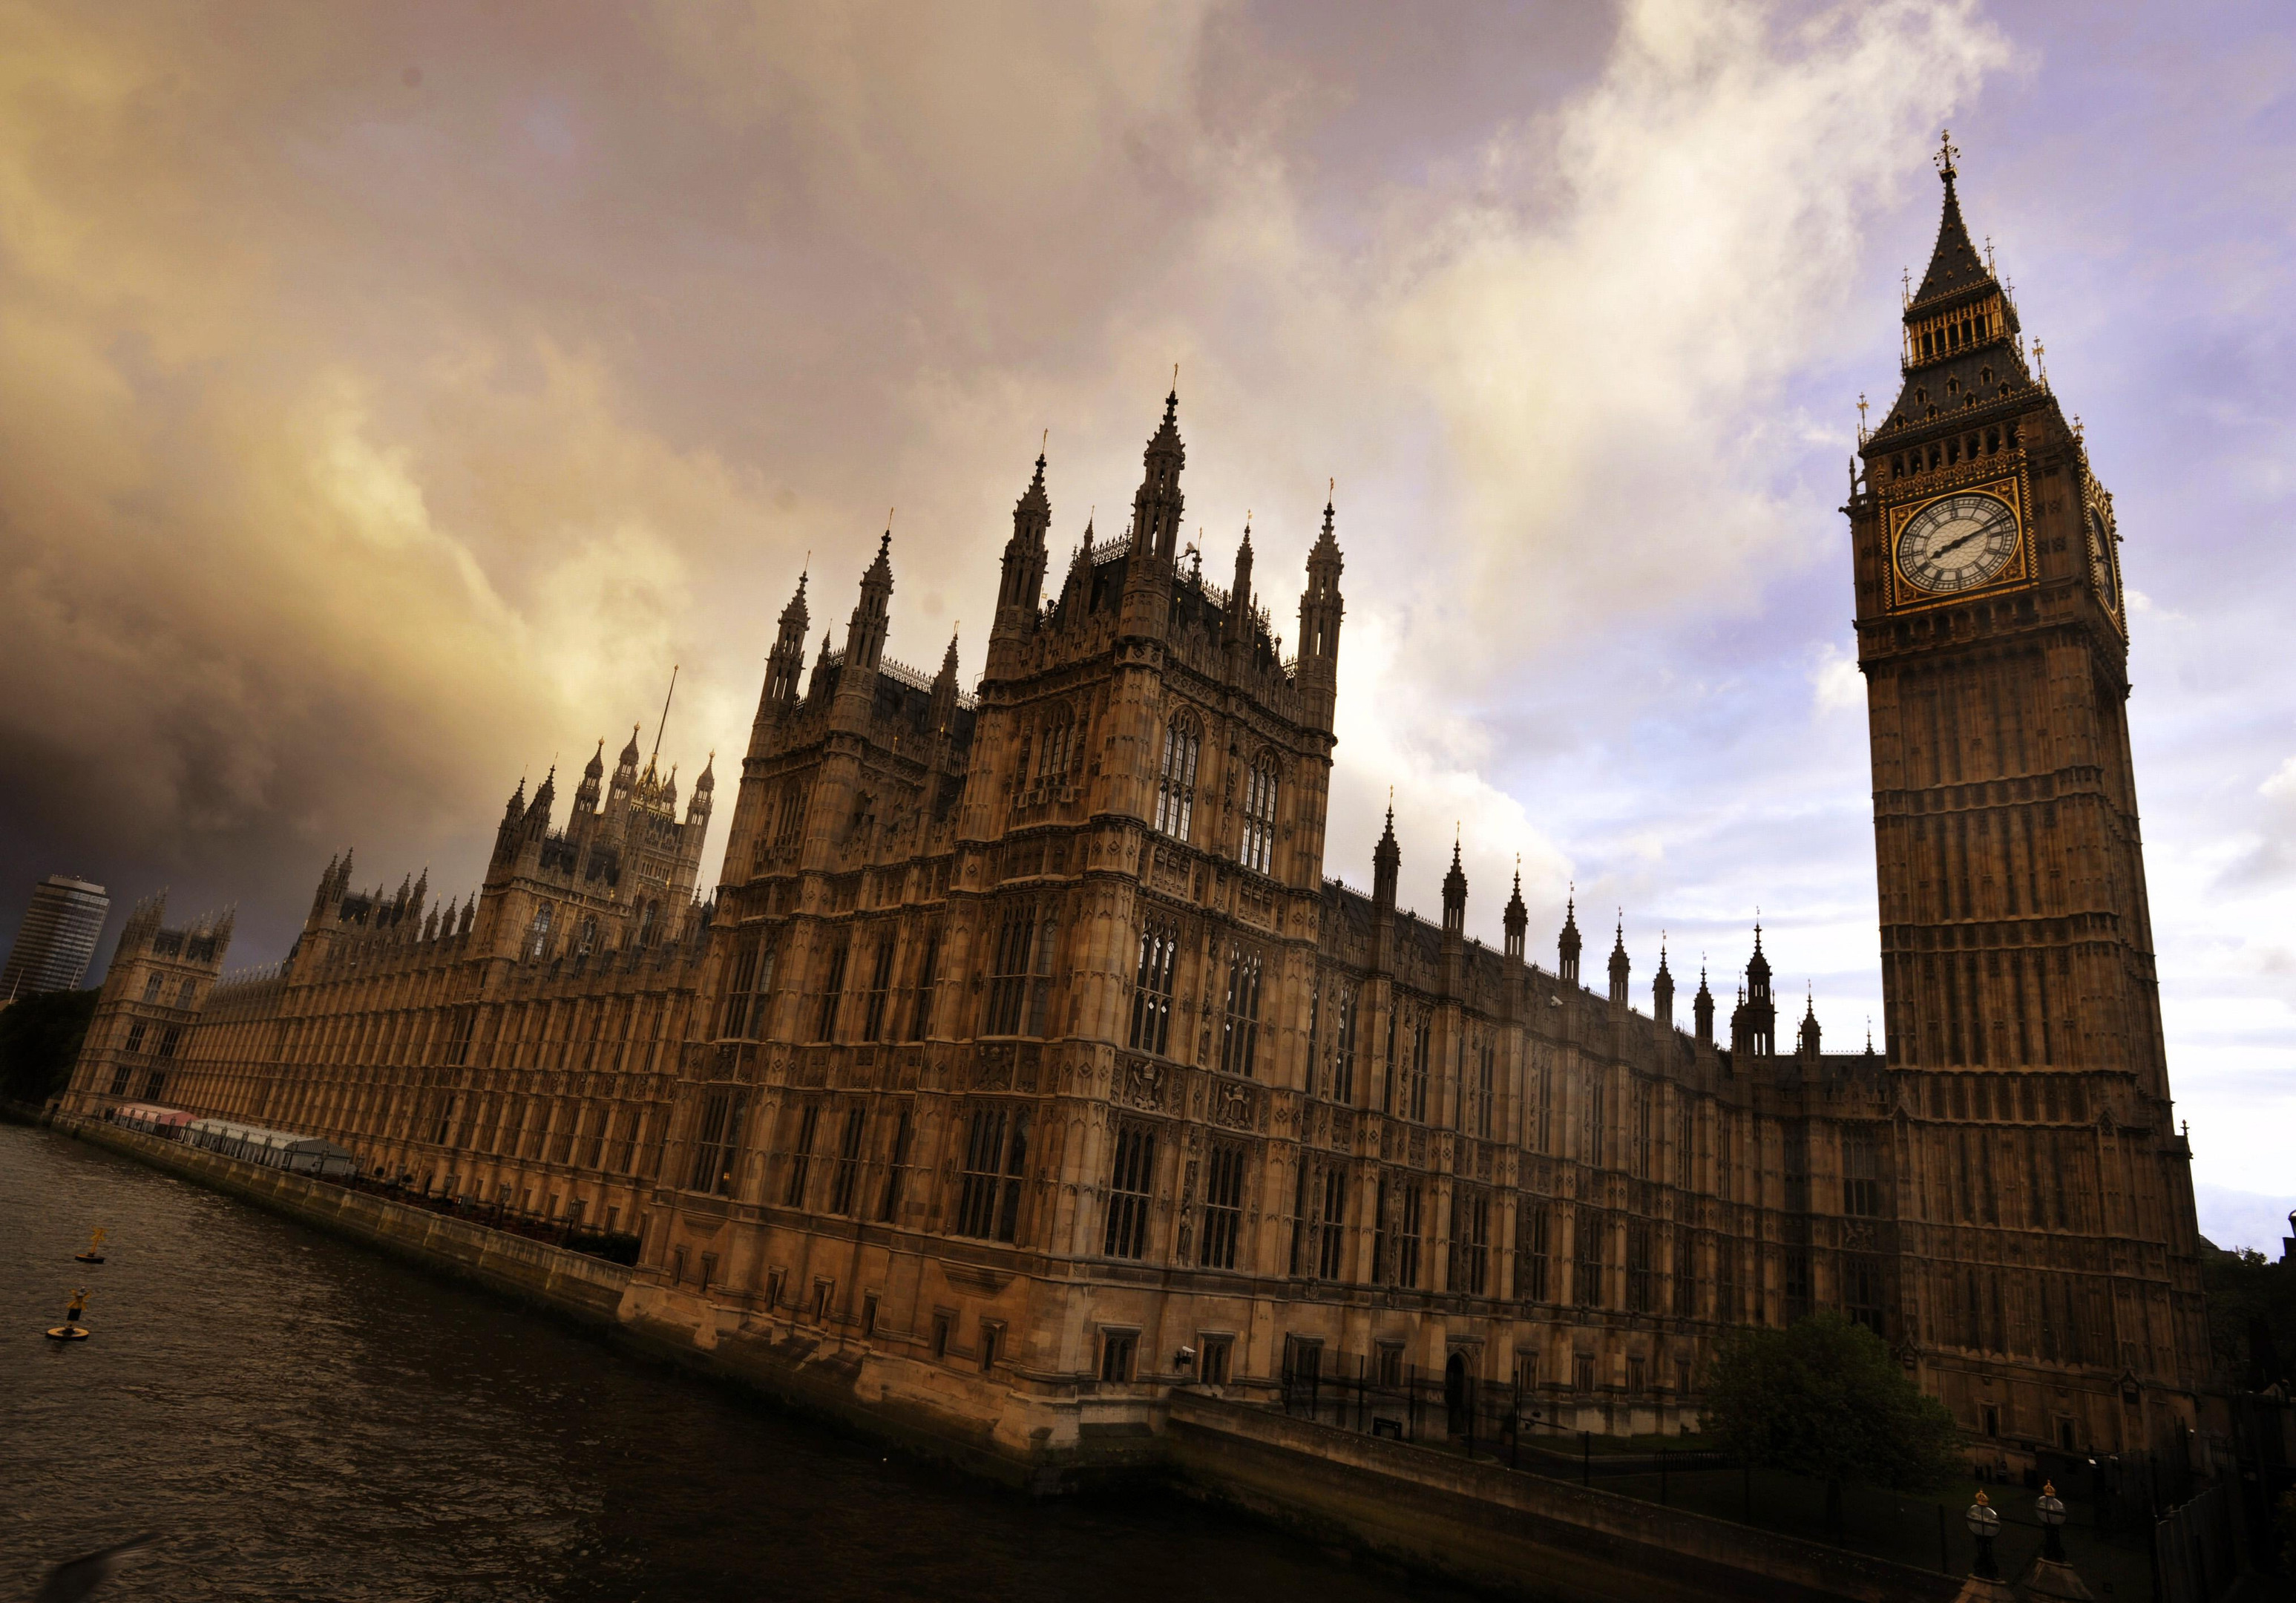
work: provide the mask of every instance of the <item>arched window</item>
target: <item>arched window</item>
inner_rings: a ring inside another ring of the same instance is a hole
[[[1278,785],[1277,766],[1273,754],[1266,754],[1254,764],[1246,783],[1242,862],[1246,868],[1263,874],[1270,872]]]
[[[552,904],[542,902],[537,907],[529,927],[528,948],[528,957],[537,959],[544,956],[547,949],[553,917]]]
[[[1037,777],[1039,786],[1049,789],[1066,785],[1075,754],[1075,729],[1070,711],[1063,705],[1054,709],[1047,717],[1042,732]]]
[[[1132,1048],[1163,1056],[1168,1049],[1177,941],[1176,933],[1170,927],[1152,923],[1142,931],[1129,1041]]]
[[[1154,826],[1158,832],[1183,841],[1188,840],[1193,818],[1193,792],[1201,740],[1199,727],[1188,714],[1177,716],[1168,728],[1158,782]]]

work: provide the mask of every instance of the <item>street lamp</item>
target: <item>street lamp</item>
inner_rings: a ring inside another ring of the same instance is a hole
[[[2067,1517],[2063,1501],[2054,1495],[2053,1483],[2046,1483],[2037,1504],[2037,1516],[2045,1531],[2044,1558],[2060,1564],[2067,1561],[2062,1538],[2062,1529]]]
[[[1993,1542],[1998,1532],[1999,1516],[1990,1506],[1986,1493],[1980,1489],[1964,1517],[1966,1525],[1974,1541],[1975,1553],[1972,1574],[1980,1578],[1996,1580],[1999,1578],[1993,1554]]]

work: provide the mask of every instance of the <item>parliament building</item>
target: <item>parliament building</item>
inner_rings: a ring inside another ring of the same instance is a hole
[[[1051,566],[1044,458],[1013,508],[982,678],[962,688],[954,648],[930,676],[888,656],[895,583],[890,535],[863,575],[844,630],[812,655],[806,580],[781,613],[714,888],[700,861],[715,779],[704,770],[686,806],[633,736],[609,777],[600,746],[562,819],[552,780],[510,801],[477,898],[434,908],[422,884],[354,889],[348,856],[327,867],[293,952],[275,968],[222,978],[228,921],[170,927],[156,901],[130,922],[67,1100],[74,1113],[153,1099],[328,1137],[416,1188],[637,1238],[624,1323],[778,1389],[1024,1468],[1090,1463],[1157,1429],[1171,1387],[1272,1399],[1286,1376],[1446,1374],[1520,1386],[1548,1426],[1625,1434],[1691,1426],[1704,1360],[1730,1329],[1833,1309],[1875,1329],[1991,1463],[2047,1451],[2185,1451],[2208,1353],[2187,1147],[2172,1121],[2127,724],[2127,629],[2112,501],[2023,341],[2016,308],[1964,227],[1948,150],[1934,256],[1905,308],[1901,391],[1869,435],[1846,511],[1859,661],[1867,685],[1885,1011],[1881,1038],[1825,1051],[1815,1016],[1780,1019],[1759,929],[1723,1016],[1702,973],[1684,1006],[1663,954],[1640,998],[1620,937],[1587,983],[1575,908],[1535,953],[1518,884],[1497,949],[1465,936],[1468,885],[1455,846],[1432,923],[1398,905],[1406,869],[1390,818],[1359,892],[1324,857],[1345,570],[1332,506],[1308,556],[1287,658],[1246,530],[1225,586],[1180,547],[1185,456],[1175,395],[1147,443],[1128,530]]]

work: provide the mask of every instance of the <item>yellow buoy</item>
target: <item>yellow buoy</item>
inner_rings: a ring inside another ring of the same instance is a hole
[[[87,1339],[90,1333],[85,1328],[73,1325],[66,1325],[49,1328],[45,1334],[48,1339],[62,1341],[75,1341]]]
[[[106,1262],[102,1251],[107,1232],[99,1226],[94,1229],[91,1244],[86,1250],[75,1254],[75,1261],[85,1263],[99,1264]]]

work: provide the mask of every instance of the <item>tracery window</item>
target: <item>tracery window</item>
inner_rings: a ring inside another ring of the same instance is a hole
[[[850,944],[849,939],[838,944],[832,950],[827,972],[820,998],[815,1032],[815,1040],[826,1042],[833,1040],[843,991]]]
[[[1262,959],[1259,951],[1239,945],[1231,948],[1224,1005],[1220,1068],[1225,1072],[1250,1078],[1253,1073],[1259,1014]]]
[[[877,1214],[878,1222],[890,1222],[895,1219],[902,1196],[905,1177],[907,1169],[912,1132],[912,1115],[909,1108],[903,1105],[898,1114],[887,1169],[887,1176]]]
[[[1582,1207],[1578,1212],[1575,1231],[1574,1303],[1582,1308],[1602,1307],[1604,1221],[1601,1213],[1595,1209]]]
[[[1060,706],[1047,715],[1039,739],[1036,785],[1047,793],[1063,787],[1068,782],[1077,747],[1075,725],[1068,707]]]
[[[1112,1164],[1103,1249],[1106,1256],[1137,1260],[1144,1256],[1153,1173],[1154,1138],[1146,1128],[1128,1123],[1119,1127]]]
[[[1488,1256],[1489,1204],[1487,1194],[1461,1188],[1454,1193],[1451,1232],[1453,1262],[1449,1290],[1472,1296],[1483,1296],[1486,1292]]]
[[[1200,1261],[1202,1268],[1234,1269],[1242,1213],[1245,1155],[1242,1146],[1224,1143],[1212,1147],[1208,1165],[1204,1220]]]
[[[1656,1311],[1656,1256],[1652,1228],[1645,1221],[1629,1221],[1626,1233],[1627,1308],[1631,1312],[1645,1313]]]
[[[890,988],[894,956],[894,941],[890,933],[880,935],[876,944],[870,983],[865,1002],[862,1040],[874,1043],[882,1037],[890,996]]]
[[[972,1110],[960,1184],[954,1234],[1011,1243],[1016,1239],[1021,1181],[1027,1156],[1030,1119],[1029,1111],[999,1104],[979,1104]]]
[[[1870,1127],[1850,1127],[1844,1134],[1844,1213],[1854,1216],[1878,1217],[1882,1212],[1878,1133]]]
[[[1262,756],[1251,768],[1246,782],[1242,861],[1246,868],[1263,875],[1271,872],[1278,785],[1278,769],[1273,754]]]
[[[865,1110],[858,1105],[847,1109],[832,1181],[830,1213],[843,1216],[853,1212],[860,1168],[859,1157],[865,1122]]]
[[[546,901],[538,903],[529,925],[526,956],[537,960],[546,953],[553,918],[553,905]]]
[[[1193,796],[1201,734],[1192,715],[1184,713],[1175,717],[1168,727],[1159,774],[1153,826],[1157,832],[1184,842],[1189,838],[1193,818]]]
[[[1424,1191],[1421,1181],[1406,1180],[1398,1188],[1393,1235],[1393,1284],[1403,1288],[1415,1288],[1419,1284],[1421,1261]]]
[[[916,983],[914,987],[907,1040],[920,1040],[926,1037],[931,1024],[941,938],[941,926],[936,922],[928,926],[924,935]]]
[[[1346,1175],[1344,1170],[1335,1165],[1325,1171],[1324,1178],[1316,1270],[1320,1279],[1334,1280],[1341,1278],[1344,1265],[1346,1189]]]
[[[1410,1054],[1406,1068],[1403,1116],[1422,1123],[1427,1118],[1431,1020],[1423,1014],[1411,1023]]]
[[[1177,933],[1168,925],[1151,921],[1141,933],[1129,1040],[1131,1048],[1162,1056],[1168,1052],[1177,943]]]
[[[712,1088],[705,1092],[693,1148],[689,1189],[726,1195],[732,1193],[743,1122],[747,1108],[747,1093],[736,1087]]]
[[[723,1035],[731,1039],[757,1039],[762,1034],[765,1023],[767,994],[771,989],[774,957],[770,943],[761,937],[746,941],[737,948],[730,966]]]
[[[785,1186],[784,1206],[801,1207],[805,1203],[813,1146],[817,1132],[820,1107],[818,1103],[808,1103],[800,1111]]]
[[[1057,903],[1051,900],[1023,899],[1004,905],[992,956],[985,1035],[1043,1035],[1057,928]]]
[[[1519,1300],[1545,1303],[1549,1299],[1549,1213],[1546,1206],[1523,1203],[1518,1214],[1519,1266],[1516,1293]]]

